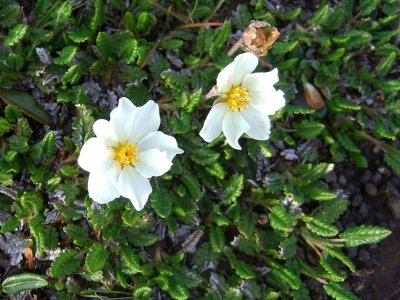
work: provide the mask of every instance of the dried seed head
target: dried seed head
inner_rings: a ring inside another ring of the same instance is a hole
[[[250,24],[245,30],[242,39],[243,40],[242,47],[245,51],[251,52],[258,56],[263,56],[267,55],[268,51],[280,35],[279,31],[268,23],[264,21],[253,20]]]
[[[325,107],[325,103],[321,95],[317,89],[311,84],[309,83],[305,83],[304,85],[303,83],[304,94],[307,104],[312,108],[319,110],[324,108]]]

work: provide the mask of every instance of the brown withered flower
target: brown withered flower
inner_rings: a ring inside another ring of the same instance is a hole
[[[242,42],[241,46],[243,50],[253,53],[258,56],[263,56],[267,55],[268,51],[280,35],[279,31],[268,23],[264,21],[253,20],[247,28],[246,28],[242,37]]]

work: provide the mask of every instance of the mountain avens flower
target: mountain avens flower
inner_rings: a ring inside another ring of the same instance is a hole
[[[271,125],[268,115],[272,115],[285,105],[284,93],[280,90],[276,90],[273,85],[279,81],[278,72],[276,68],[269,72],[259,73],[252,73],[257,66],[258,62],[258,58],[252,53],[245,53],[237,56],[234,61],[224,68],[219,74],[217,80],[216,93],[219,97],[215,102],[211,110],[206,119],[200,135],[206,142],[211,142],[223,132],[230,146],[241,151],[238,141],[242,134],[246,134],[251,138],[258,140],[266,140],[269,138]]]
[[[136,107],[128,98],[121,98],[117,107],[111,111],[110,121],[102,119],[96,121],[93,125],[93,129],[96,136],[86,141],[81,150],[77,163],[85,170],[89,172],[88,188],[89,196],[95,201],[102,204],[109,202],[120,196],[128,198],[136,210],[142,210],[152,190],[148,177],[164,175],[171,168],[174,155],[184,153],[178,146],[174,137],[165,134],[158,130],[160,123],[159,106],[151,100],[141,107]]]

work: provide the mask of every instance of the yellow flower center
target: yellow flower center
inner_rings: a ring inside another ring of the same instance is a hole
[[[114,147],[115,159],[116,160],[122,164],[134,164],[136,161],[137,152],[137,148],[138,148],[136,144],[122,144],[115,148]]]
[[[250,98],[249,94],[247,90],[241,86],[235,86],[230,89],[230,90],[226,95],[226,101],[229,106],[231,110],[235,111],[240,110],[246,108]]]

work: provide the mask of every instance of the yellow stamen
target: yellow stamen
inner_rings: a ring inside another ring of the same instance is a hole
[[[136,162],[137,150],[137,145],[135,144],[122,144],[115,148],[114,147],[115,159],[116,160],[122,164],[133,164]]]
[[[230,90],[226,95],[226,101],[232,111],[235,111],[240,110],[246,108],[250,98],[248,91],[243,87],[241,86],[235,86],[230,89]]]

